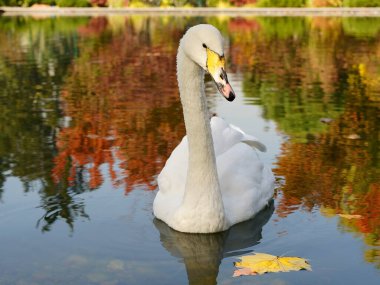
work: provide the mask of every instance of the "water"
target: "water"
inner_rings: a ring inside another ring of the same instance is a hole
[[[0,199],[0,284],[306,284],[378,284],[380,275],[380,182],[379,177],[380,67],[380,18],[268,18],[110,16],[89,18],[59,17],[44,18],[22,17],[0,17]],[[278,186],[273,204],[253,220],[236,226],[224,233],[209,235],[190,235],[175,232],[152,216],[152,203],[157,189],[156,178],[170,153],[185,134],[175,76],[175,58],[178,41],[188,26],[205,22],[215,24],[226,37],[226,55],[230,80],[238,98],[232,103],[225,101],[216,91],[210,79],[206,78],[206,90],[210,111],[262,139],[269,151],[259,155],[275,172]],[[310,259],[313,271],[270,274],[232,279],[235,258],[253,251],[281,255],[295,255]],[[361,215],[359,219],[342,218],[339,214]]]

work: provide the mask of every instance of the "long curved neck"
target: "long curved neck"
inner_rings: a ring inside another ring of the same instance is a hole
[[[206,100],[204,92],[204,70],[188,58],[180,47],[177,56],[177,75],[188,141],[189,151],[189,161],[185,193],[182,206],[198,208],[199,207],[210,209],[210,215],[215,214],[215,210],[224,215],[224,210],[217,172],[215,155],[209,117]]]

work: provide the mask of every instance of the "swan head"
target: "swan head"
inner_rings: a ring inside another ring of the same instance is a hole
[[[223,38],[218,29],[211,25],[207,24],[201,24],[192,27],[187,31],[181,40],[180,47],[188,57],[200,66],[204,70],[211,75],[220,93],[229,101],[233,101],[235,98],[235,94],[230,84],[229,83],[225,69],[225,60],[223,48],[224,43]]]

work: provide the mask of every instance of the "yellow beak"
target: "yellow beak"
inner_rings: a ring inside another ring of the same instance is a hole
[[[207,54],[207,58],[206,67],[208,71],[212,77],[220,93],[229,101],[233,101],[235,98],[235,94],[231,86],[228,81],[227,75],[225,71],[225,60],[224,56],[221,56],[215,52],[207,48],[206,47]]]
[[[213,76],[218,70],[226,68],[225,67],[225,60],[224,56],[220,56],[215,52],[207,48],[206,50],[207,52],[207,64],[206,64],[208,72]]]

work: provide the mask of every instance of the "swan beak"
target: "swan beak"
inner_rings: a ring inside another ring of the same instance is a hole
[[[233,101],[235,98],[235,94],[231,86],[228,81],[227,75],[225,71],[225,60],[224,56],[221,56],[213,51],[207,48],[207,61],[206,68],[207,66],[207,71],[212,77],[220,93],[229,101]]]
[[[213,78],[218,89],[221,94],[229,101],[233,101],[235,98],[235,94],[230,84],[229,84],[226,72],[222,69],[219,76],[221,82],[218,82],[213,76]]]

